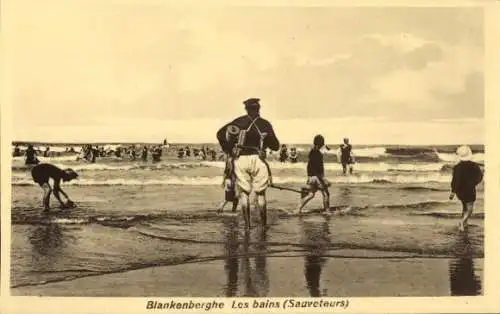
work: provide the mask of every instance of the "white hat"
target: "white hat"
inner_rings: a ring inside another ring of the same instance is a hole
[[[459,147],[456,152],[457,155],[459,160],[464,161],[470,160],[472,156],[472,152],[469,146],[464,145]]]

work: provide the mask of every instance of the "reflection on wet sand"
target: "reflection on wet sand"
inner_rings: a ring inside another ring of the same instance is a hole
[[[350,187],[341,187],[340,190],[340,199],[344,205],[351,205],[352,197],[352,193]]]
[[[267,251],[267,234],[265,228],[261,228],[259,232],[259,237],[258,242],[255,246],[256,251],[256,255],[254,260],[255,264],[255,281],[257,296],[264,297],[268,295],[269,291],[269,279],[267,269],[267,261],[266,257],[268,252]]]
[[[238,220],[230,220],[225,222],[225,269],[227,277],[227,283],[225,291],[225,296],[230,297],[236,296],[238,288],[238,271],[239,265],[238,248],[239,244],[238,239]]]
[[[242,268],[245,291],[244,292],[244,296],[251,297],[266,297],[269,291],[269,281],[266,266],[267,243],[266,242],[267,238],[266,229],[258,227],[258,243],[254,245],[255,251],[250,251],[250,234],[245,232],[242,247],[243,251],[242,264]],[[254,255],[254,261],[255,267],[252,267],[250,255]]]
[[[238,221],[229,221],[225,223],[225,266],[227,281],[224,294],[228,297],[233,297],[238,295],[238,280],[241,280],[240,284],[244,286],[240,292],[243,296],[252,297],[263,297],[268,295],[269,291],[269,277],[268,277],[266,256],[267,252],[267,236],[265,228],[258,228],[256,243],[251,245],[250,233],[244,232],[243,238],[240,247]],[[254,266],[251,261],[253,256]]]
[[[469,241],[467,233],[466,232],[460,234],[455,245],[456,245],[456,258],[450,260],[449,274],[450,278],[450,288],[452,296],[472,296],[481,294],[481,282],[475,273],[474,264],[471,252],[471,245]]]
[[[305,257],[305,264],[304,269],[307,287],[311,297],[318,297],[322,296],[320,288],[320,278],[322,269],[326,262],[326,258],[323,257],[326,250],[327,250],[330,243],[329,232],[329,219],[323,218],[318,218],[324,221],[309,221],[303,220],[301,221],[303,236],[303,243],[307,249],[307,254]],[[326,291],[322,294],[325,295]]]
[[[52,268],[57,262],[60,259],[66,244],[64,240],[64,235],[60,225],[54,223],[52,224],[36,226],[29,238],[29,240],[32,246],[32,262],[42,268]]]
[[[34,252],[42,256],[53,255],[57,255],[64,244],[62,239],[63,235],[60,225],[54,223],[54,224],[43,225],[36,227],[30,237],[30,242],[32,245]]]

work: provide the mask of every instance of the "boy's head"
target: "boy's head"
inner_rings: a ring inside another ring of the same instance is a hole
[[[456,154],[457,152],[457,156],[460,161],[466,161],[471,160],[472,156],[472,152],[469,146],[465,145],[458,148]]]
[[[316,135],[314,138],[313,142],[314,146],[320,148],[324,146],[325,145],[325,141],[323,136],[321,135]]]
[[[349,140],[347,137],[343,139],[344,144],[349,144]]]
[[[63,181],[67,182],[75,179],[79,176],[78,175],[73,169],[69,168],[68,168],[64,170],[65,174],[65,178],[64,176]]]

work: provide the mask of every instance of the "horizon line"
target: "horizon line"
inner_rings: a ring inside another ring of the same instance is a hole
[[[155,145],[163,145],[163,141],[156,142],[146,141],[107,141],[109,142],[101,141],[77,141],[73,142],[55,141],[38,141],[13,140],[10,145],[36,144],[37,145],[77,145],[77,146],[90,144],[91,145],[130,145],[134,144]],[[437,143],[421,144],[395,143],[391,144],[387,143],[360,143],[350,144],[354,146],[358,145],[363,146],[427,146],[425,147],[434,146],[454,146],[465,145],[476,146],[480,145],[485,146],[485,143]],[[171,142],[167,141],[167,145],[182,145],[186,144],[207,145],[218,145],[218,142],[206,142],[202,141],[196,142],[192,141],[178,142]],[[304,143],[287,141],[280,144],[307,145],[312,145],[312,143]],[[326,144],[329,145],[338,145],[336,144]]]

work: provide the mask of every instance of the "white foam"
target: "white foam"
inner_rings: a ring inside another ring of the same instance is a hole
[[[437,153],[438,156],[440,160],[449,163],[456,163],[458,162],[457,155],[453,153]],[[484,162],[484,153],[479,153],[471,155],[473,156],[471,160],[476,162],[480,162],[480,163]]]
[[[427,172],[440,171],[445,164],[446,163],[408,164],[399,164],[377,163],[361,163],[353,165],[356,171],[369,172],[377,172],[400,171]],[[307,163],[303,162],[291,163],[283,163],[275,161],[268,162],[271,169],[294,169],[305,170],[307,167]],[[325,163],[323,167],[327,170],[336,171],[342,171],[342,166],[338,163]],[[201,163],[207,166],[211,166],[223,169],[226,165],[222,162],[206,162]]]
[[[165,179],[157,180],[118,179],[97,180],[91,179],[81,179],[65,183],[65,185],[99,186],[106,185],[112,186],[165,185],[184,185],[197,186],[220,185],[222,181],[222,176],[208,177],[200,177],[174,176]],[[349,183],[353,184],[370,183],[376,181],[395,183],[415,183],[438,182],[450,182],[452,176],[435,173],[437,174],[414,175],[389,175],[377,176],[367,175],[345,176],[336,176],[327,178],[333,183]],[[300,176],[288,176],[284,177],[273,177],[273,182],[277,184],[294,183],[305,184],[307,178]],[[12,177],[12,185],[36,185],[31,179],[24,177]]]
[[[222,162],[203,161],[198,163],[192,162],[169,162],[154,164],[147,164],[139,162],[133,163],[128,162],[108,164],[104,163],[89,163],[65,164],[64,161],[74,161],[74,159],[69,160],[66,158],[45,158],[41,157],[41,162],[49,162],[53,163],[60,168],[71,168],[77,171],[97,171],[101,170],[118,171],[123,171],[147,167],[151,169],[177,168],[182,169],[202,167],[212,167],[220,169],[224,169],[226,163]],[[410,163],[400,164],[378,163],[360,163],[354,165],[355,171],[364,172],[385,172],[394,171],[417,172],[429,172],[440,171],[446,163],[428,163],[424,164]],[[283,163],[276,161],[270,161],[269,165],[272,170],[294,169],[304,171],[307,167],[307,163],[303,162],[291,163]],[[327,171],[342,171],[342,166],[338,163],[325,163],[324,166]],[[18,158],[15,162],[20,161]],[[21,163],[19,166],[24,167]]]
[[[353,147],[352,152],[355,157],[367,157],[376,158],[383,157],[387,155],[385,147],[369,147],[367,148],[354,148]],[[338,151],[338,149],[333,149],[324,152],[327,154],[333,155],[337,155]]]

